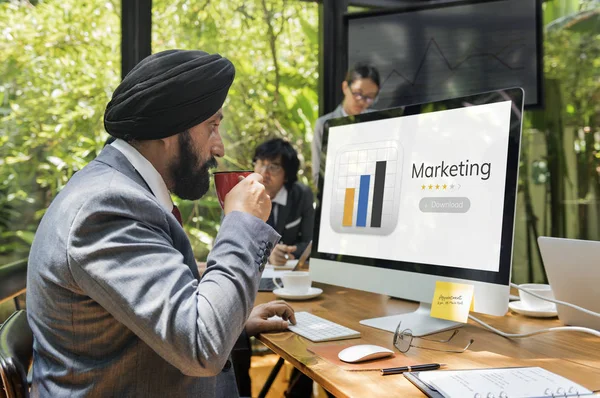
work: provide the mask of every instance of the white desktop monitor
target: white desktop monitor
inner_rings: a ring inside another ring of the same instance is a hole
[[[420,336],[456,327],[456,323],[429,317],[436,280],[474,285],[474,312],[500,316],[506,313],[508,305],[524,92],[519,87],[452,99],[379,111],[330,120],[325,124],[318,193],[310,271],[314,281],[383,294],[420,302],[420,308],[415,313],[363,320],[362,324],[394,332],[401,319],[403,328],[411,329],[414,335]]]

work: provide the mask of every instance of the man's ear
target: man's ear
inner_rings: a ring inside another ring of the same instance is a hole
[[[157,140],[159,145],[161,146],[165,153],[175,153],[178,149],[178,134],[177,134]]]
[[[348,82],[344,80],[342,84],[342,90],[345,94],[345,91],[349,88],[348,83]]]

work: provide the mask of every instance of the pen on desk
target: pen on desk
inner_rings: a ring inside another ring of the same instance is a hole
[[[406,372],[419,371],[435,370],[446,366],[446,364],[421,364],[423,365],[406,366],[402,367],[388,368],[381,369],[381,373],[383,376],[402,373]]]

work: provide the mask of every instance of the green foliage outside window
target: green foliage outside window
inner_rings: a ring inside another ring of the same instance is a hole
[[[120,80],[120,1],[93,0],[84,2],[76,0],[46,0],[33,5],[26,1],[11,1],[0,4],[0,264],[23,257],[27,252],[37,225],[47,206],[72,175],[95,157],[102,148],[107,137],[102,122],[105,107]],[[275,0],[187,1],[154,0],[153,5],[153,52],[175,48],[217,52],[231,59],[236,67],[236,79],[224,109],[226,117],[222,126],[226,152],[221,168],[249,168],[254,147],[268,137],[279,136],[291,140],[303,160],[300,180],[308,183],[312,127],[317,117],[317,4],[303,2]],[[198,257],[205,258],[218,229],[221,213],[213,191],[198,202],[178,202],[186,222],[186,228]]]
[[[544,110],[526,111],[521,149],[520,188],[516,224],[513,267],[513,280],[518,282],[531,281],[543,282],[545,278],[537,244],[537,236],[553,236],[583,239],[600,240],[600,0],[553,0],[543,3],[544,43]]]
[[[0,3],[0,259],[5,256],[3,264],[26,254],[41,216],[52,199],[74,173],[94,158],[101,148],[106,137],[102,123],[104,108],[120,79],[120,1],[88,1],[64,0],[60,1],[40,2],[35,6],[25,1]]]

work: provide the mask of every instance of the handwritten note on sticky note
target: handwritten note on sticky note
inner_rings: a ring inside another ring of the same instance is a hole
[[[473,309],[473,298],[474,286],[465,284],[437,281],[431,308],[430,316],[462,323],[467,323],[469,311]]]

